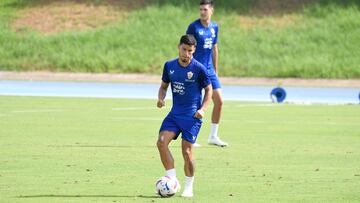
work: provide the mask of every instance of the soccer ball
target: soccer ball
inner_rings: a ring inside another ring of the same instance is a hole
[[[158,194],[162,197],[170,197],[174,195],[180,189],[180,185],[178,181],[175,177],[165,176],[163,176],[156,181],[156,190]]]

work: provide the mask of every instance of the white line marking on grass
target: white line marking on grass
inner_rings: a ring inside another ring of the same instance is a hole
[[[32,110],[15,110],[10,112],[13,113],[41,113],[56,112],[62,112],[65,110],[57,109],[34,109]]]
[[[156,107],[120,107],[116,108],[112,108],[113,111],[126,111],[141,110],[155,110],[159,108]],[[162,107],[162,109],[167,109],[170,107]]]
[[[297,121],[265,121],[247,120],[243,120],[229,119],[225,119],[221,121],[224,122],[236,122],[242,124],[278,124],[281,128],[281,125],[297,125],[300,123]],[[345,124],[343,123],[341,124],[333,122],[311,122],[307,123],[301,123],[304,125],[341,125],[345,126],[350,125],[354,125],[352,124]]]
[[[274,107],[291,106],[307,106],[320,105],[337,106],[341,106],[350,105],[352,104],[340,103],[320,103],[302,102],[286,102],[284,103],[278,103],[260,104],[245,104],[235,105],[234,107],[238,108],[251,107]]]
[[[129,117],[112,117],[111,119],[117,120],[121,120],[136,121],[162,121],[164,118],[147,117],[131,117],[133,118]]]
[[[297,121],[277,121],[279,122],[273,121],[266,121],[250,120],[230,119],[225,119],[221,121],[224,122],[235,122],[241,125],[242,124],[268,124],[287,125],[297,125],[300,123]],[[161,117],[113,117],[109,119],[115,120],[134,121],[161,121],[165,118]],[[321,122],[304,122],[301,124],[306,125],[311,125],[309,126],[318,125],[338,125],[347,126],[348,124],[341,123],[341,124],[334,122],[323,122],[319,121]],[[203,122],[206,123],[210,120],[207,119],[203,119]],[[353,125],[353,124],[349,124],[351,125]]]
[[[244,104],[242,105],[235,105],[235,107],[240,107],[238,108],[247,107],[265,107],[272,106],[270,107],[275,106],[282,106],[278,104]]]

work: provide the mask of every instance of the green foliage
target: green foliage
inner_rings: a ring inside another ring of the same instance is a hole
[[[256,1],[250,0],[229,0],[225,1],[216,1],[214,20],[220,25],[219,45],[220,53],[220,76],[274,77],[329,78],[360,78],[360,21],[359,1],[332,1],[320,0],[312,4],[304,4],[302,8],[286,11],[280,10],[272,15],[255,15],[251,10],[256,5]],[[184,1],[174,0],[151,0],[143,7],[130,12],[126,21],[93,30],[83,31],[71,31],[50,35],[44,35],[26,28],[17,32],[12,30],[10,24],[21,9],[43,3],[48,1],[37,1],[3,0],[0,4],[0,70],[41,70],[83,72],[103,72],[126,73],[131,72],[154,73],[159,74],[165,61],[178,56],[176,47],[180,36],[184,33],[189,23],[198,18],[197,1],[189,0]],[[96,5],[103,1],[90,1]]]

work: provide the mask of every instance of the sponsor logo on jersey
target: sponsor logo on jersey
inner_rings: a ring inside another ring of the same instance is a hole
[[[204,44],[203,48],[206,49],[212,49],[212,42],[213,44],[212,38],[206,38]]]
[[[185,87],[184,83],[179,82],[175,81],[172,85],[173,85],[173,93],[178,93],[176,94],[184,95],[185,93]]]

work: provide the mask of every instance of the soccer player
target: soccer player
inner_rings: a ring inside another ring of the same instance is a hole
[[[218,26],[215,22],[211,21],[211,17],[214,11],[214,5],[213,0],[200,0],[200,19],[196,20],[189,25],[186,33],[189,34],[194,35],[197,41],[196,50],[194,54],[194,58],[204,65],[207,69],[207,71],[211,81],[213,89],[213,94],[212,99],[214,104],[213,108],[211,121],[212,121],[211,129],[210,134],[208,138],[208,143],[211,144],[223,147],[229,144],[220,139],[218,135],[218,131],[223,101],[220,82],[218,78],[218,48],[217,44],[218,36]],[[195,143],[195,146],[200,146],[199,144]]]
[[[182,144],[182,154],[184,159],[185,185],[182,197],[193,197],[193,188],[195,164],[194,158],[192,153],[193,147],[200,129],[205,110],[211,100],[212,92],[212,87],[204,66],[193,58],[193,54],[196,46],[196,39],[191,35],[185,35],[181,37],[178,47],[179,57],[175,59],[166,62],[164,66],[161,85],[159,89],[158,96],[157,107],[160,108],[164,106],[166,93],[169,85],[171,85],[173,106],[170,112],[163,121],[159,131],[157,145],[163,165],[166,170],[166,175],[171,176],[176,178],[176,172],[174,166],[174,160],[168,146],[172,140],[176,140],[181,132]],[[203,101],[202,100],[202,89],[205,90]]]

